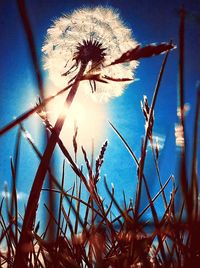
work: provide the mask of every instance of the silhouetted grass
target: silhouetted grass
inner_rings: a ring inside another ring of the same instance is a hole
[[[137,167],[137,186],[135,200],[127,201],[125,193],[123,193],[123,205],[119,204],[115,196],[114,187],[109,187],[105,176],[104,181],[105,190],[110,197],[108,207],[98,193],[98,184],[108,144],[106,140],[94,162],[94,151],[91,160],[83,146],[79,151],[77,140],[78,129],[75,127],[73,142],[74,157],[69,153],[59,136],[65,117],[62,112],[54,128],[41,112],[46,104],[56,96],[50,97],[39,102],[39,104],[0,130],[1,135],[15,126],[19,126],[16,141],[14,157],[10,161],[12,176],[12,191],[11,198],[6,197],[1,200],[0,207],[0,223],[1,229],[0,242],[5,244],[5,250],[0,249],[0,261],[1,267],[145,267],[197,267],[200,263],[200,240],[199,190],[197,169],[198,157],[197,149],[199,132],[198,128],[200,108],[200,90],[198,90],[197,99],[193,143],[192,166],[191,177],[187,179],[186,144],[181,147],[180,182],[182,197],[180,209],[175,208],[175,200],[178,189],[172,174],[163,184],[160,177],[158,161],[159,157],[159,149],[153,141],[154,113],[157,97],[165,70],[168,55],[173,47],[171,44],[156,46],[148,46],[144,48],[139,47],[128,54],[126,53],[112,64],[119,64],[122,60],[126,61],[154,55],[167,51],[160,70],[150,106],[146,97],[142,105],[142,110],[146,126],[144,138],[142,142],[140,159],[138,159],[124,137],[110,121],[111,126],[132,157]],[[16,186],[18,165],[18,159],[20,152],[20,138],[23,133],[32,149],[41,162],[32,186],[24,217],[18,209],[18,203]],[[42,154],[27,133],[21,122],[35,112],[39,114],[50,136],[46,151]],[[185,137],[184,114],[184,33],[184,9],[181,9],[180,17],[179,48],[179,71],[180,121]],[[42,191],[47,191],[54,194],[58,199],[56,216],[48,202],[43,206],[49,215],[43,234],[40,231],[40,223],[36,222],[37,204]],[[160,188],[156,195],[152,197],[151,188],[144,172],[147,144],[150,143],[156,171]],[[56,142],[64,156],[61,183],[55,176],[50,168],[49,164]],[[57,95],[61,94],[68,89],[70,90],[67,99],[68,107],[72,102],[79,84],[83,76],[84,66],[73,83],[61,91]],[[65,189],[65,165],[70,165],[76,179],[71,189]],[[165,207],[162,216],[158,217],[155,201],[161,196]],[[37,60],[34,45],[33,38],[28,38],[35,70],[37,67]],[[141,191],[146,191],[148,202],[145,208],[141,210]],[[51,180],[51,188],[42,188],[45,174],[48,173]],[[52,224],[56,227],[54,239],[50,241],[47,236]],[[77,164],[77,153],[82,153],[84,162],[82,167]],[[150,209],[152,216],[151,222],[143,220],[145,215]],[[171,181],[172,187],[169,199],[165,190]],[[38,84],[41,90],[41,78],[36,69]],[[114,217],[112,211],[118,209],[118,215]],[[27,35],[30,35],[30,25],[26,29]],[[90,76],[86,79],[100,78]],[[87,192],[87,200],[83,197]],[[23,0],[18,2],[23,5]],[[25,18],[27,24],[27,17],[24,13]],[[164,45],[165,49],[160,51]],[[3,213],[3,209],[8,214]]]

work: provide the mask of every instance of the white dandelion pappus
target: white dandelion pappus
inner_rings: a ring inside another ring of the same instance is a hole
[[[54,84],[60,88],[64,87],[75,77],[78,72],[78,64],[83,62],[83,58],[87,58],[87,67],[85,73],[92,69],[93,73],[101,71],[101,76],[115,78],[119,79],[124,78],[134,79],[133,70],[137,67],[138,63],[137,61],[133,61],[104,68],[103,67],[108,65],[127,51],[134,48],[139,44],[132,38],[131,30],[126,27],[120,19],[118,14],[111,9],[100,7],[94,8],[85,8],[75,11],[69,15],[66,15],[56,20],[50,29],[48,29],[45,43],[42,49],[44,56],[44,67],[49,73],[49,78]],[[91,94],[94,99],[101,101],[106,101],[110,98],[120,96],[129,82],[117,82],[109,81],[106,83],[95,81],[95,94]],[[87,95],[91,93],[91,81],[86,80],[81,82],[81,90],[86,91]]]

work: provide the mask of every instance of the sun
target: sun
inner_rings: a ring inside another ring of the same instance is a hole
[[[77,141],[79,146],[83,146],[87,149],[91,149],[92,142],[97,146],[102,144],[106,138],[106,127],[107,117],[106,104],[97,102],[92,99],[89,95],[85,94],[85,90],[83,88],[81,83],[78,91],[74,101],[70,108],[62,131],[60,136],[63,142],[68,148],[72,146],[72,143],[75,129],[77,126],[78,130]],[[63,107],[66,95],[64,96],[60,96],[47,105],[48,116],[51,124],[54,125],[57,118]],[[56,93],[55,86],[48,81],[47,88],[47,95],[50,95]]]

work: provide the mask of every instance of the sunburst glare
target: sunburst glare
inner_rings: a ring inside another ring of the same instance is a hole
[[[78,126],[78,132],[77,139],[79,146],[84,145],[87,149],[91,149],[92,141],[96,145],[100,145],[104,142],[106,138],[105,125],[107,120],[107,116],[106,105],[101,103],[96,102],[83,92],[82,84],[80,84],[80,89],[77,93],[76,100],[72,105],[68,112],[67,119],[65,123],[64,127],[61,133],[61,138],[64,143],[67,147],[71,147],[75,127]],[[51,124],[53,126],[57,118],[62,109],[66,97],[60,96],[51,102],[48,106],[48,117]],[[55,91],[55,86],[49,82],[47,86],[47,94],[50,95]]]

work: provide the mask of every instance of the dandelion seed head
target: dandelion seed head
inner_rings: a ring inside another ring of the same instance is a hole
[[[127,51],[134,48],[139,44],[132,38],[131,30],[126,27],[120,19],[118,13],[109,8],[97,7],[95,8],[85,8],[75,11],[68,15],[65,15],[55,21],[53,25],[48,30],[46,40],[42,49],[44,56],[44,68],[48,71],[50,80],[57,86],[61,88],[66,86],[68,82],[76,76],[78,69],[73,70],[74,65],[84,61],[86,59],[87,67],[85,72],[86,72],[92,69],[93,72],[101,71],[101,76],[108,76],[114,78],[127,78],[134,79],[133,71],[137,66],[139,62],[133,61],[122,64],[115,65],[104,68],[103,67],[108,65]],[[110,98],[120,96],[123,92],[128,83],[129,82],[117,82],[109,81],[109,83],[104,83],[95,81],[96,85],[94,94],[91,93],[89,81],[87,80],[81,82],[81,87],[86,93],[91,95],[93,99],[100,101],[106,101]]]

